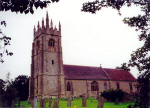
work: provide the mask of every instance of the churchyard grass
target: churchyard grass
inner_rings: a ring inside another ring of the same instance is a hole
[[[59,99],[59,108],[73,108],[74,106],[78,106],[79,108],[83,108],[82,105],[82,98],[76,99],[78,98],[74,98],[72,102],[71,103],[71,107],[67,107],[67,100],[61,99]],[[128,105],[132,105],[135,103],[125,102],[119,102],[119,105],[114,105],[114,102],[104,102],[104,104],[103,108],[127,108]],[[92,98],[94,97],[90,97],[90,98],[86,100],[87,106],[86,108],[97,108],[98,102],[98,100],[94,99]],[[28,104],[28,101],[20,101],[20,105],[24,105],[25,107],[26,108],[30,108],[31,104]],[[37,103],[37,108],[39,108],[40,104],[39,100]],[[54,101],[52,101],[52,105],[51,108],[52,108],[53,104],[55,99],[51,99]],[[48,103],[49,105],[48,101],[46,104],[46,108],[48,108]],[[17,107],[17,104],[16,105]]]

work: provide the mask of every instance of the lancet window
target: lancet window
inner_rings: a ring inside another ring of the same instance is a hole
[[[69,81],[67,84],[67,91],[71,91],[71,85]]]
[[[104,90],[107,90],[107,83],[105,81],[104,86]]]
[[[49,42],[49,46],[54,47],[55,47],[55,41],[52,39],[50,39]]]
[[[98,91],[98,83],[95,81],[94,80],[91,84],[91,91]]]

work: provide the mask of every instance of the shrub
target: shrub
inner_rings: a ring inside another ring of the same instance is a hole
[[[123,96],[125,93],[122,89],[118,89],[114,90],[115,89],[111,89],[107,90],[103,90],[105,91],[101,92],[101,96],[102,96],[107,99],[108,102],[110,100],[114,102],[115,100],[115,98],[119,98],[119,101],[121,101]]]

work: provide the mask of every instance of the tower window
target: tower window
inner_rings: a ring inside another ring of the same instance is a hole
[[[71,86],[69,81],[67,84],[67,91],[71,91]]]
[[[54,64],[54,60],[52,60],[52,64]]]
[[[54,47],[55,45],[55,41],[52,39],[50,39],[49,42],[49,46]]]
[[[98,91],[98,83],[95,81],[94,80],[91,84],[91,91]]]
[[[40,48],[40,41],[37,41],[37,47]]]
[[[107,83],[105,81],[104,86],[104,90],[107,90]]]
[[[118,82],[116,83],[117,89],[120,89],[119,83]]]
[[[130,90],[132,91],[132,83],[129,83]]]

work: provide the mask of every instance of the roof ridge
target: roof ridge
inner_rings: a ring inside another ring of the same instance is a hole
[[[68,64],[62,64],[65,66],[73,66],[86,67],[90,67],[101,68],[98,66],[91,66],[79,65],[74,65],[70,64],[72,65]]]

